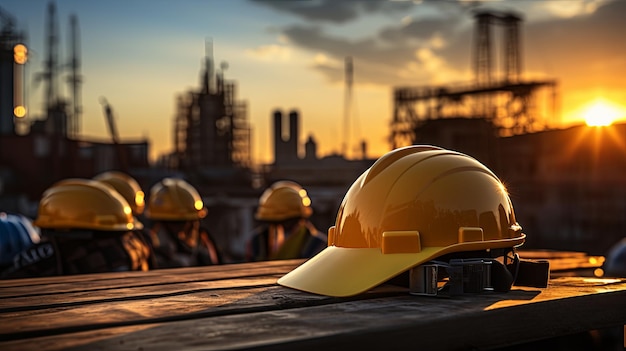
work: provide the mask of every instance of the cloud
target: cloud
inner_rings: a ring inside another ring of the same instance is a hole
[[[466,44],[461,46],[462,52],[447,48],[450,40],[464,31],[460,24],[464,11],[460,6],[448,6],[447,10],[437,14],[436,18],[425,17],[409,19],[403,15],[398,22],[381,28],[371,35],[358,38],[330,34],[322,24],[293,24],[282,28],[281,33],[292,46],[309,51],[315,55],[321,54],[335,62],[342,62],[346,56],[351,56],[355,61],[355,84],[381,84],[386,86],[400,84],[425,84],[436,81],[441,82],[444,77],[455,77],[459,79],[463,76],[458,69],[452,69],[443,53],[450,53],[454,58],[461,56],[465,58],[463,70],[469,65],[469,50]],[[339,82],[343,80],[343,68],[339,65],[321,63],[317,62],[312,67],[327,78],[331,82]],[[430,56],[417,56],[413,53],[421,49],[426,49]],[[432,69],[436,62],[438,69]]]
[[[478,7],[504,11],[513,10],[522,14],[524,19],[520,26],[522,70],[547,72],[549,76],[567,79],[585,73],[587,81],[604,77],[616,82],[621,75],[614,73],[626,71],[626,46],[620,45],[622,33],[626,32],[624,17],[626,13],[626,1],[591,0],[587,1],[558,1],[564,5],[568,3],[575,7],[565,18],[565,11],[557,17],[548,11],[558,11],[546,7],[548,2],[491,1],[487,2],[426,2],[415,4],[409,1],[269,1],[255,0],[255,2],[295,16],[303,21],[274,29],[289,47],[308,51],[312,56],[310,67],[324,76],[329,82],[340,83],[344,78],[342,62],[347,55],[354,59],[354,84],[373,84],[389,86],[455,83],[472,79],[474,35],[474,22],[472,11]],[[359,16],[372,13],[394,14],[395,22],[389,22],[377,28],[372,20],[369,33],[346,31],[346,21],[358,22]],[[496,60],[500,66],[503,50],[501,25],[494,29],[493,49]]]
[[[278,1],[250,0],[257,4],[269,7],[277,11],[293,15],[303,21],[283,27],[272,27],[271,31],[283,38],[282,42],[295,49],[301,49],[309,52],[317,59],[309,66],[326,77],[329,82],[337,83],[343,81],[343,59],[349,55],[355,60],[355,84],[381,84],[386,86],[398,84],[426,84],[433,81],[440,81],[444,71],[446,76],[460,76],[460,74],[449,74],[453,71],[443,53],[451,54],[454,59],[460,56],[458,52],[448,47],[449,42],[454,41],[454,37],[462,28],[462,18],[473,4],[468,2],[428,2],[363,0],[353,1],[315,0],[309,1]],[[367,19],[366,28],[373,28],[374,32],[369,33],[349,31],[344,27],[347,22],[357,23],[361,19]],[[377,29],[381,22],[372,22],[365,16],[375,14],[389,15],[387,25]],[[415,51],[426,48],[430,54],[429,58],[415,56]],[[469,50],[460,54],[464,57],[469,57]],[[431,69],[436,62],[439,69]],[[325,61],[321,62],[318,57],[324,57]]]
[[[557,2],[551,1],[542,2],[537,4],[539,8],[543,9],[552,14],[558,17],[567,18],[592,14],[600,7],[611,1],[612,0],[583,0],[581,1],[561,1]]]
[[[291,48],[281,45],[277,45],[268,45],[260,46],[256,48],[245,51],[247,55],[261,60],[270,61],[288,61],[291,57]]]
[[[309,21],[316,21],[334,23],[336,24],[343,23],[356,19],[361,13],[401,13],[414,5],[409,1],[396,1],[362,0],[341,1],[333,0],[295,1],[257,0],[249,0],[255,3],[261,5],[270,7],[278,11],[292,14]]]
[[[284,29],[283,34],[287,36],[291,45],[306,49],[318,57],[323,54],[326,62],[317,61],[312,67],[325,76],[331,82],[338,82],[343,80],[343,66],[335,63],[342,62],[346,56],[352,56],[355,61],[355,75],[359,74],[358,81],[378,84],[385,82],[387,85],[394,76],[392,68],[405,65],[407,60],[410,56],[411,50],[407,48],[394,46],[390,47],[381,47],[374,38],[368,38],[353,40],[328,35],[318,26],[293,25]],[[365,66],[374,70],[364,70]],[[380,79],[386,75],[387,79]],[[365,62],[368,65],[362,66]],[[383,76],[382,71],[386,72]]]
[[[423,44],[430,39],[433,35],[448,36],[455,32],[454,26],[449,25],[457,20],[449,17],[444,19],[430,19],[412,20],[406,24],[402,23],[399,25],[390,26],[383,28],[379,31],[378,36],[382,41],[396,45],[405,45],[412,41],[414,44]]]

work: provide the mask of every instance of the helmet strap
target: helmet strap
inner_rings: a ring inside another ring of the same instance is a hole
[[[544,260],[522,260],[514,250],[496,250],[490,254],[504,253],[502,261],[492,257],[466,258],[451,258],[447,261],[430,261],[409,270],[409,291],[411,295],[442,296],[451,296],[491,291],[496,292],[508,292],[513,285],[543,288],[547,287],[549,276],[549,262]]]

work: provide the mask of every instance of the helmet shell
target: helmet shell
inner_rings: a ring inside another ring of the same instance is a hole
[[[339,209],[335,224],[328,231],[328,247],[313,258],[281,278],[277,283],[294,288],[329,296],[349,296],[365,291],[409,269],[445,254],[501,248],[512,248],[523,244],[525,236],[517,222],[510,199],[503,183],[485,166],[470,156],[428,145],[414,146],[394,150],[381,157],[355,181],[346,194]]]
[[[258,220],[272,222],[278,222],[293,218],[309,218],[312,214],[311,201],[305,189],[295,182],[286,180],[274,182],[269,188],[267,188],[263,193],[259,199],[259,205],[255,217]]]
[[[192,185],[181,179],[168,177],[155,184],[151,189],[145,213],[146,217],[154,220],[177,221],[184,221],[201,219],[206,216],[207,211],[198,192]]]
[[[392,152],[381,158],[353,184],[341,204],[330,244],[340,247],[363,248],[382,248],[384,232],[410,231],[419,232],[420,247],[444,247],[475,241],[460,237],[459,228],[481,228],[483,233],[480,244],[472,246],[477,249],[494,248],[494,241],[521,237],[521,228],[516,221],[512,205],[504,185],[488,168],[467,155],[437,148],[409,147]]]
[[[127,201],[131,208],[134,215],[137,216],[142,214],[145,208],[144,193],[137,181],[129,175],[118,171],[109,171],[96,175],[93,179],[104,183],[114,188]]]
[[[98,181],[86,179],[70,178],[56,183],[44,192],[39,204],[37,217],[34,224],[40,228],[59,229],[89,229],[107,231],[129,231],[143,228],[142,224],[133,219],[131,208],[125,199],[116,191]]]

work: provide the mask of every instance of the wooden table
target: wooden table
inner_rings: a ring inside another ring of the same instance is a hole
[[[366,293],[351,298],[333,298],[301,292],[277,285],[276,280],[303,261],[290,260],[137,272],[113,273],[0,281],[0,350],[166,350],[261,349],[288,350],[329,350],[398,349],[443,350],[496,348],[597,329],[612,327],[622,328],[626,321],[626,279],[601,279],[590,277],[563,277],[551,279],[548,289],[516,287],[508,293],[487,293],[447,298],[408,295],[408,288],[389,285],[382,285]]]

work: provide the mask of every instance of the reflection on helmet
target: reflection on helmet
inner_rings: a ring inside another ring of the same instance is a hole
[[[289,287],[325,295],[338,296],[354,295],[369,289],[411,268],[446,254],[465,251],[477,251],[498,248],[511,248],[523,244],[525,237],[516,221],[512,205],[504,185],[488,168],[467,155],[430,146],[410,146],[392,151],[380,158],[353,183],[340,206],[335,225],[329,229],[328,246],[324,251],[280,279],[278,283]]]
[[[306,190],[302,188],[299,184],[292,181],[284,180],[282,181],[277,181],[264,191],[259,200],[259,205],[255,217],[258,220],[274,222],[282,221],[287,219],[296,218],[307,218],[311,216],[312,212],[311,206],[311,201],[307,194]]]
[[[94,180],[73,178],[57,182],[44,192],[39,204],[38,215],[34,223],[39,228],[68,229],[88,229],[108,231],[128,231],[142,228],[142,224],[133,220],[132,211],[126,200],[112,188]]]
[[[199,194],[195,188],[184,180],[175,178],[165,178],[152,187],[150,193],[146,210],[146,217],[154,220],[177,221],[185,221],[201,219],[205,217],[207,213],[201,198]]]
[[[28,248],[34,244],[40,242],[40,235],[38,229],[34,227],[29,219],[23,215],[10,213],[0,212],[0,266],[6,265],[11,263],[14,256],[18,253]]]
[[[607,258],[604,265],[604,275],[610,277],[626,277],[626,238],[624,238],[612,246],[607,255]]]
[[[114,188],[117,192],[121,194],[129,204],[135,216],[140,215],[143,213],[145,205],[144,200],[144,193],[135,179],[124,173],[116,171],[107,171],[96,176],[92,179],[100,181]]]

